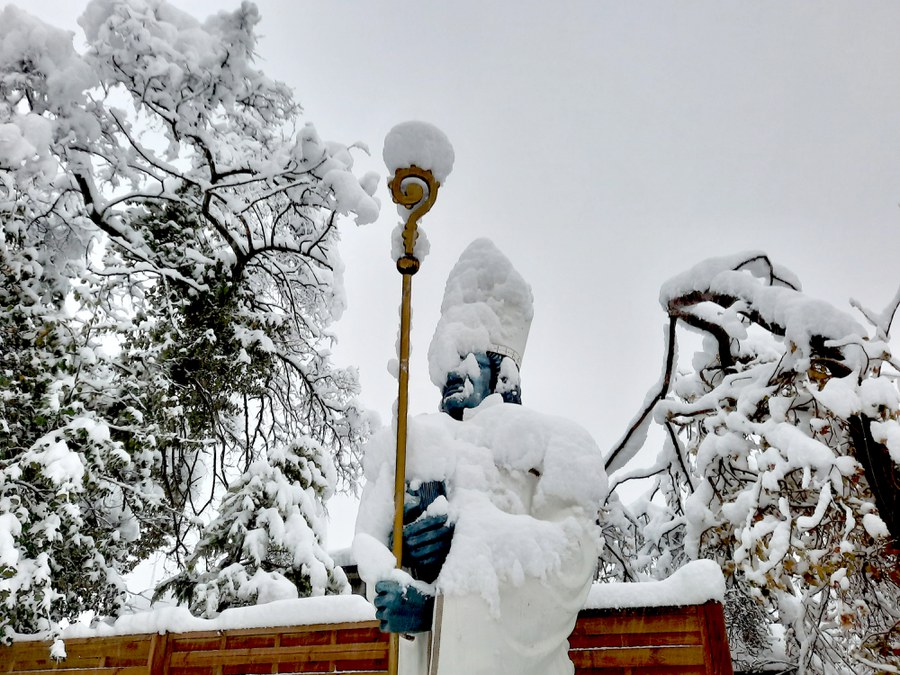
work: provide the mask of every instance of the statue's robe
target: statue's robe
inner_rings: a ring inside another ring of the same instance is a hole
[[[421,416],[411,419],[407,477],[412,481],[444,480],[447,486],[449,515],[455,523],[453,545],[433,588],[438,592],[432,632],[401,639],[400,668],[401,675],[571,675],[575,670],[568,656],[568,639],[593,580],[597,557],[597,506],[605,495],[606,481],[599,449],[588,434],[570,422],[490,399],[462,423],[441,414]],[[356,531],[386,542],[392,508],[384,503],[392,497],[393,467],[383,439],[367,450],[366,468],[367,480]],[[360,571],[371,589],[376,579],[360,559]]]

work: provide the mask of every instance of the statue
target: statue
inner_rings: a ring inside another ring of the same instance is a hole
[[[519,370],[532,318],[531,289],[489,240],[476,240],[463,253],[447,282],[441,318],[429,351],[430,378],[442,389],[440,413],[410,419],[403,538],[404,571],[391,570],[390,541],[392,466],[389,435],[371,440],[366,452],[366,478],[354,546],[361,574],[374,591],[374,602],[382,630],[404,634],[412,639],[401,641],[401,674],[471,675],[571,675],[575,670],[568,656],[568,638],[593,579],[598,555],[597,511],[607,488],[601,453],[587,432],[566,420],[539,414],[521,405]]]

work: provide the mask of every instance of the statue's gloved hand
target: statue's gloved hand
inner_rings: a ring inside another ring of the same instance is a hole
[[[383,580],[376,583],[374,604],[376,608],[376,617],[380,623],[381,632],[402,633],[412,633],[425,632],[431,629],[434,601],[434,597],[421,592],[413,586],[408,586],[404,589],[398,582],[391,580]]]
[[[437,578],[451,547],[454,527],[447,524],[447,515],[436,515],[423,517],[403,527],[403,563],[410,568],[418,579],[431,583]]]
[[[453,526],[447,524],[447,515],[423,516],[428,507],[439,497],[446,497],[446,487],[443,481],[428,481],[420,484],[418,488],[407,491],[407,497],[404,503],[403,563],[411,572],[415,578],[431,583],[436,579],[447,556],[452,542]],[[393,532],[389,537],[389,547],[393,549]]]

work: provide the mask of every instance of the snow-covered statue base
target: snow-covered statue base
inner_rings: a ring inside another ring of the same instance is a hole
[[[607,488],[600,450],[586,431],[564,419],[543,415],[521,405],[518,373],[532,315],[530,288],[491,242],[479,239],[466,250],[449,277],[440,323],[429,353],[431,377],[444,393],[440,413],[418,416],[409,420],[407,474],[411,494],[432,481],[446,491],[428,504],[416,522],[436,523],[429,550],[442,559],[435,577],[396,569],[388,544],[392,527],[395,439],[390,430],[375,437],[366,448],[364,488],[354,548],[360,571],[369,588],[400,590],[415,605],[418,598],[432,598],[424,626],[432,630],[401,641],[401,673],[553,675],[574,673],[566,642],[590,587],[598,555],[597,510]],[[382,594],[379,617],[389,627],[394,609],[401,614],[411,606]],[[449,531],[449,551],[443,550],[443,539]]]

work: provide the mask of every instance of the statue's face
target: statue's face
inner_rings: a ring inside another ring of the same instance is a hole
[[[441,410],[457,420],[461,420],[465,409],[473,408],[479,405],[490,393],[491,368],[489,359],[486,354],[470,354],[463,358],[458,367],[449,373],[442,395]]]

